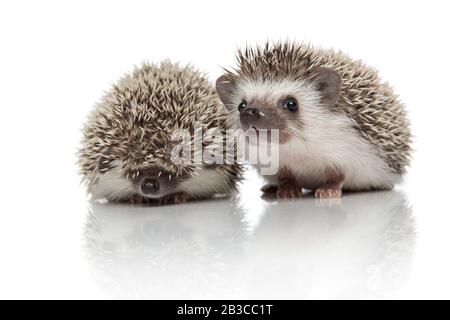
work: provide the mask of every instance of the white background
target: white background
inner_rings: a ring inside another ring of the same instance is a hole
[[[0,103],[1,109],[0,298],[204,298],[450,298],[450,212],[448,205],[450,176],[448,169],[450,47],[448,37],[450,26],[448,1],[210,1],[1,1],[0,6]],[[117,78],[144,60],[157,61],[165,58],[192,64],[209,74],[212,80],[219,76],[221,68],[233,65],[235,49],[239,46],[281,39],[294,39],[341,50],[379,69],[383,78],[392,84],[408,108],[415,137],[414,158],[405,183],[392,192],[351,195],[334,204],[322,204],[308,198],[289,203],[268,203],[261,199],[258,190],[261,181],[251,171],[238,200],[161,208],[134,208],[92,204],[88,201],[74,164],[82,125],[93,105]]]

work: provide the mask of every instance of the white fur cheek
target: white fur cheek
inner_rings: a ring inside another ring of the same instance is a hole
[[[180,183],[177,189],[178,192],[182,192],[188,194],[191,198],[202,197],[207,197],[211,196],[215,194],[228,194],[231,190],[230,186],[228,182],[228,177],[224,174],[217,171],[213,169],[207,169],[201,168],[196,171],[198,175],[194,174],[193,177]]]
[[[105,173],[101,175],[98,179],[97,183],[93,187],[91,193],[93,199],[107,199],[113,201],[118,200],[125,199],[135,192],[132,183],[128,179],[124,178],[120,169],[121,165],[118,163],[112,163],[116,166]]]

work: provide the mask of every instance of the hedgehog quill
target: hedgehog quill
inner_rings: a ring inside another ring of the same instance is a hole
[[[224,133],[231,125],[229,113],[222,104],[213,86],[203,74],[189,66],[184,67],[167,61],[159,64],[144,64],[118,81],[105,95],[91,113],[84,127],[82,145],[79,151],[79,166],[88,191],[94,199],[139,203],[167,204],[184,202],[190,199],[208,198],[218,194],[229,194],[234,191],[241,176],[241,165],[235,164],[173,162],[173,154],[180,141],[173,141],[173,133],[180,130],[193,131],[195,123],[200,123],[204,129],[214,129]],[[200,152],[209,146],[206,142],[202,140]],[[195,143],[189,139],[188,143]]]
[[[281,199],[301,197],[303,188],[313,190],[317,198],[330,198],[341,197],[343,190],[360,190],[391,189],[403,176],[409,163],[411,150],[411,139],[410,126],[404,106],[387,83],[383,83],[375,70],[339,52],[315,48],[309,45],[284,42],[240,50],[237,55],[238,67],[232,71],[227,70],[216,82],[216,88],[223,102],[234,115],[237,123],[245,130],[279,130],[279,169],[276,175],[265,176],[268,183],[262,190]]]

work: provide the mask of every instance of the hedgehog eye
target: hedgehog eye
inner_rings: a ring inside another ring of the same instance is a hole
[[[283,106],[290,111],[292,111],[293,112],[298,110],[298,106],[297,101],[293,98],[290,98],[286,99]]]
[[[247,103],[244,99],[238,106],[238,110],[241,112],[245,107],[246,109]]]

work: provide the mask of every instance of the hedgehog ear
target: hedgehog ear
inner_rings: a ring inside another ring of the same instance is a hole
[[[341,78],[338,73],[338,72],[332,69],[324,67],[319,67],[314,70],[314,81],[318,90],[321,94],[321,103],[328,105],[335,105],[338,101],[340,96],[341,86]]]
[[[225,74],[221,76],[216,80],[216,90],[221,100],[228,110],[232,110],[236,108],[232,104],[232,99],[231,99],[233,92],[235,88],[233,84],[229,79],[229,77]]]

